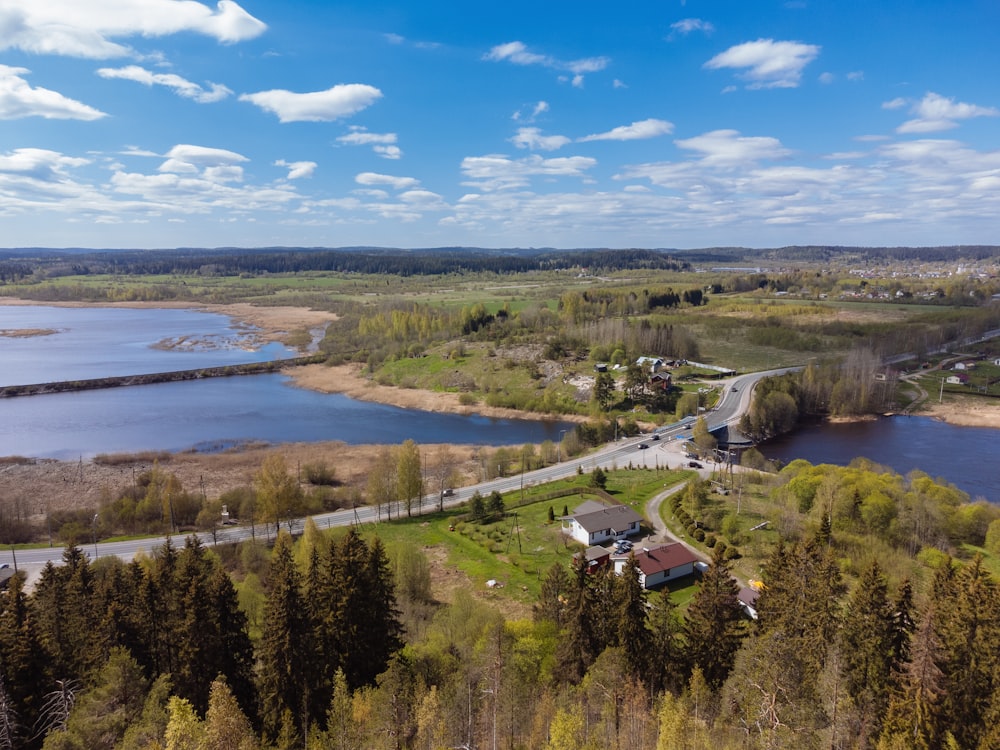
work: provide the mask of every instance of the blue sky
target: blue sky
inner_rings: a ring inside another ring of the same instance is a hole
[[[1000,4],[996,0],[843,2],[545,1],[489,3],[290,0],[0,0],[0,245],[8,247],[342,246],[629,247],[1000,244]]]

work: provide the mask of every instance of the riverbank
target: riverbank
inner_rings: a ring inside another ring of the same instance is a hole
[[[949,395],[947,401],[940,403],[924,403],[916,413],[920,415],[927,416],[952,425],[971,427],[984,427],[996,429],[1000,429],[1000,401],[971,397]]]
[[[506,419],[530,419],[541,420],[554,419],[553,415],[528,412],[479,404],[462,404],[458,393],[440,392],[402,388],[378,384],[364,373],[364,365],[351,363],[343,365],[331,366],[319,364],[283,369],[282,374],[289,376],[296,386],[325,393],[339,393],[355,400],[379,403],[406,409],[463,415],[479,415],[491,418]],[[579,415],[557,415],[558,420],[582,422],[587,419]]]

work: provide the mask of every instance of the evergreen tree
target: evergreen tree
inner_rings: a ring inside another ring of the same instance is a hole
[[[687,611],[684,630],[689,664],[700,668],[707,682],[714,688],[721,686],[732,666],[734,657],[742,638],[741,610],[737,598],[738,590],[720,545],[715,545],[711,566],[704,573]]]
[[[552,565],[542,582],[539,600],[533,607],[533,614],[535,621],[548,620],[561,627],[565,624],[566,617],[567,597],[570,584],[570,578],[564,565],[557,562]]]
[[[845,689],[852,699],[858,713],[859,741],[865,747],[869,736],[879,736],[882,718],[888,702],[893,665],[892,637],[893,633],[892,612],[888,598],[887,582],[877,562],[873,561],[863,573],[856,589],[847,604],[840,640],[842,672]]]
[[[353,665],[352,671],[356,684],[373,684],[377,676],[385,670],[391,659],[403,646],[403,628],[399,618],[400,614],[396,604],[395,585],[391,565],[381,540],[376,536],[369,546],[361,580],[362,608],[356,613],[358,625],[357,630],[359,636],[352,651],[364,658]]]
[[[490,495],[487,510],[489,514],[495,518],[499,518],[502,517],[505,511],[505,507],[503,497],[499,491],[493,491]]]
[[[598,629],[596,605],[592,581],[585,558],[581,556],[574,558],[570,577],[564,634],[557,647],[555,673],[560,680],[576,684],[580,682],[599,652],[596,634]]]
[[[914,634],[910,648],[910,659],[903,667],[900,689],[891,697],[878,746],[879,750],[935,750],[943,745],[942,712],[942,700],[945,694],[945,676],[940,666],[943,659],[943,650],[936,634],[937,627],[937,612],[932,602]]]
[[[1000,686],[1000,597],[997,583],[983,566],[978,555],[971,563],[963,566],[955,573],[951,585],[936,593],[934,605],[938,613],[937,634],[942,647],[943,659],[942,666],[945,676],[942,716],[946,717],[952,733],[960,748],[973,747],[985,732],[985,717],[993,694]]]
[[[639,580],[639,570],[636,565],[634,556],[630,555],[620,574],[614,578],[615,605],[613,619],[617,624],[616,644],[621,648],[627,666],[634,678],[645,677],[650,647],[650,633],[647,627],[647,601],[646,592]]]
[[[248,718],[241,710],[237,701],[224,679],[218,678],[211,683],[209,702],[204,724],[204,741],[202,747],[206,750],[255,750],[260,746]]]
[[[275,740],[283,733],[293,732],[302,737],[306,728],[306,710],[309,686],[304,678],[308,674],[312,654],[309,646],[311,633],[301,591],[301,578],[292,556],[290,536],[282,531],[277,537],[272,554],[269,576],[270,591],[266,605],[264,627],[259,647],[258,696],[264,732],[269,739]],[[290,724],[286,719],[286,714],[293,719]]]
[[[668,590],[664,588],[655,598],[655,602],[649,614],[649,680],[651,690],[656,694],[667,690],[678,694],[683,684],[683,658],[681,641],[682,623],[676,611],[676,606],[670,599]]]
[[[42,708],[39,699],[46,690],[45,678],[47,667],[29,606],[29,600],[23,589],[23,578],[17,575],[9,579],[6,595],[0,598],[0,676],[4,683],[4,694],[0,698],[0,712],[10,717],[17,716],[17,723],[0,715],[0,720],[7,728],[6,732],[13,745],[25,747],[26,738],[13,731],[16,725],[28,730],[37,724]]]

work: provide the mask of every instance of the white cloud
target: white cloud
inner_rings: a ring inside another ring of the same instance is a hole
[[[213,103],[221,100],[234,93],[224,85],[209,82],[207,90],[201,86],[174,74],[155,73],[136,65],[130,65],[120,68],[101,68],[96,71],[98,75],[107,79],[119,79],[130,80],[147,86],[160,85],[171,89],[180,96],[194,100],[199,103]]]
[[[517,148],[536,150],[556,150],[571,142],[570,138],[559,135],[552,135],[546,136],[542,134],[540,129],[535,127],[519,128],[516,135],[509,139]]]
[[[547,102],[543,100],[538,102],[535,106],[533,110],[531,115],[533,119],[546,112],[550,110],[550,106]]]
[[[863,81],[864,79],[864,71],[852,71],[847,73],[847,79],[852,82]]]
[[[311,177],[318,166],[316,162],[308,161],[304,161],[288,162],[284,160],[277,160],[273,165],[288,168],[289,171],[287,177],[288,180],[301,179],[299,178]]]
[[[354,180],[359,184],[368,186],[379,185],[387,185],[396,190],[403,190],[413,188],[419,185],[419,180],[411,177],[399,177],[370,172],[365,172],[357,174]]]
[[[651,118],[624,126],[618,126],[607,132],[589,135],[578,139],[578,141],[584,142],[605,140],[622,141],[646,139],[673,133],[674,125],[668,121]]]
[[[470,181],[462,182],[467,186],[473,186],[486,191],[501,190],[525,186],[530,183],[530,178],[538,176],[550,178],[559,177],[570,177],[585,178],[587,171],[597,164],[597,160],[587,157],[565,157],[546,159],[536,155],[517,160],[513,160],[504,155],[488,155],[479,157],[467,157],[462,160],[461,170]]]
[[[831,84],[836,80],[836,76],[832,73],[828,72],[820,73],[819,79],[820,83],[827,84],[827,85]]]
[[[628,88],[627,84],[618,79],[613,79],[613,88],[617,89],[622,88]]]
[[[673,38],[678,34],[686,36],[688,34],[695,31],[701,31],[707,34],[711,34],[715,29],[712,23],[696,18],[687,18],[673,23],[670,27],[672,31],[669,38]]]
[[[239,100],[250,102],[261,108],[277,115],[282,123],[305,121],[331,121],[352,115],[366,108],[383,95],[379,89],[365,84],[339,84],[325,91],[297,93],[279,89],[240,95]]]
[[[573,74],[569,79],[574,87],[583,87],[583,74],[601,71],[608,67],[610,63],[610,58],[603,56],[584,58],[568,61],[560,60],[549,55],[541,54],[528,51],[527,47],[523,42],[515,41],[495,46],[483,56],[484,60],[500,62],[504,61],[519,65],[537,65],[561,71],[565,71]]]
[[[103,112],[51,90],[39,87],[32,87],[22,76],[29,73],[28,69],[0,65],[0,119],[7,120],[35,116],[51,119],[95,120],[107,116]]]
[[[817,45],[812,45],[788,41],[775,41],[771,39],[759,39],[732,47],[709,60],[703,67],[710,69],[732,68],[745,70],[739,76],[749,82],[748,88],[754,89],[798,86],[803,69],[818,56],[821,48]]]
[[[395,33],[385,33],[383,36],[390,44],[397,45],[401,44],[405,42],[405,37]]]
[[[49,150],[32,148],[21,148],[0,156],[0,173],[27,176],[44,181],[58,179],[64,176],[68,168],[81,167],[90,163],[89,159],[69,157],[57,152]]]
[[[882,103],[882,109],[893,110],[901,108],[906,106],[908,102],[905,98],[899,97]]]
[[[770,137],[744,137],[734,130],[716,130],[692,138],[679,140],[675,142],[680,148],[697,152],[702,155],[702,161],[709,165],[726,167],[744,165],[766,159],[773,160],[788,156],[791,152],[782,146],[777,139]]]
[[[1000,116],[1000,109],[958,102],[951,98],[947,98],[933,92],[929,92],[911,108],[911,113],[916,114],[916,118],[905,122],[897,128],[897,133],[923,133],[947,130],[958,126],[957,120],[987,116],[991,117]]]
[[[180,144],[175,146],[166,154],[167,160],[158,167],[158,171],[164,173],[183,173],[194,174],[223,167],[231,167],[249,160],[245,156],[229,150],[186,144]],[[224,174],[235,174],[231,171]]]
[[[337,142],[349,145],[370,145],[375,153],[383,158],[395,160],[401,158],[403,152],[396,144],[398,136],[394,133],[369,133],[366,128],[359,126],[352,126],[350,132],[337,138]]]
[[[0,49],[18,49],[35,54],[53,54],[96,59],[124,56],[130,53],[130,48],[111,40],[136,36],[155,37],[185,32],[201,33],[224,43],[234,43],[259,36],[268,27],[231,0],[220,0],[214,9],[194,0],[46,0],[4,0],[0,13]]]
[[[397,143],[397,135],[394,133],[374,133],[368,132],[365,128],[358,126],[353,126],[348,134],[337,137],[337,142],[353,145],[392,144]]]

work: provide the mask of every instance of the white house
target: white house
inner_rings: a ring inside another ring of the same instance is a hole
[[[640,551],[633,551],[635,562],[639,570],[639,582],[646,589],[654,588],[674,579],[692,574],[698,558],[685,546],[679,542],[649,547],[645,547]],[[611,557],[615,573],[620,576],[629,558],[629,554],[616,554]]]
[[[575,509],[573,515],[563,518],[562,531],[584,545],[591,546],[615,539],[622,539],[640,532],[641,517],[633,509],[623,505],[606,506],[594,501],[587,501]]]
[[[959,385],[968,383],[968,376],[964,373],[957,373],[946,378],[946,383]]]
[[[661,358],[644,356],[636,359],[636,364],[641,368],[645,369],[648,368],[649,373],[657,373],[665,365],[665,361]]]

